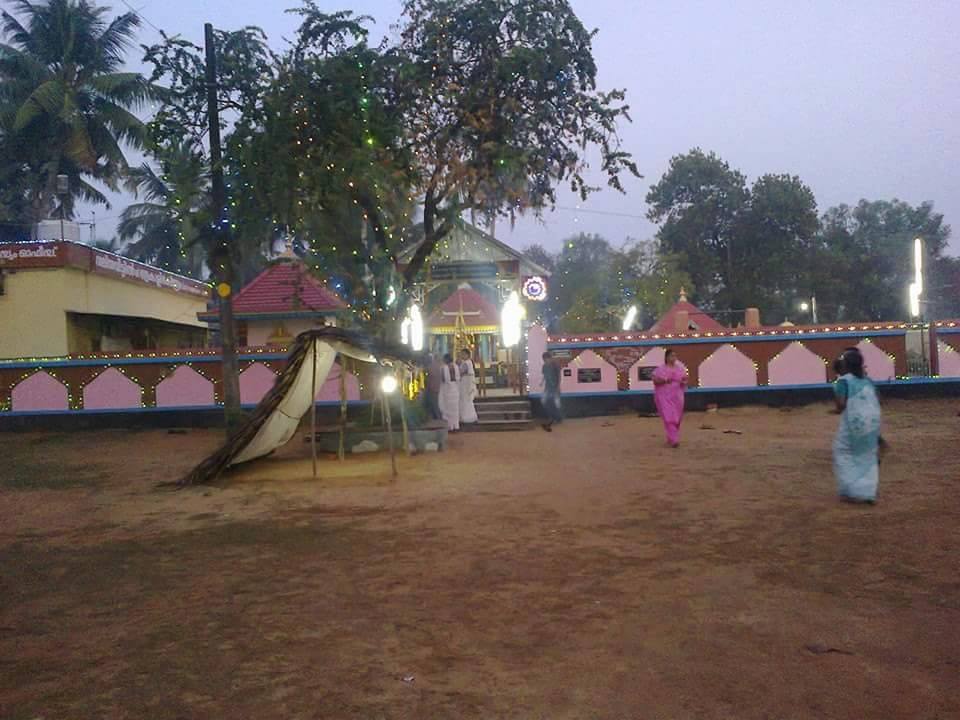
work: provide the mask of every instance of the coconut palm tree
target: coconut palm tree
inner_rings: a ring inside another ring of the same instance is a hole
[[[147,162],[129,170],[125,183],[128,189],[144,201],[128,205],[122,215],[118,227],[118,238],[126,244],[123,252],[127,257],[197,278],[202,278],[204,254],[199,232],[209,221],[209,175],[202,158],[187,141],[164,152],[162,160],[162,175],[158,175]]]
[[[135,13],[125,13],[108,22],[107,8],[99,7],[86,0],[49,0],[40,4],[26,0],[11,0],[12,12],[0,12],[0,30],[6,42],[0,43],[0,141],[17,149],[15,163],[32,170],[33,181],[25,189],[34,223],[50,215],[56,206],[55,184],[58,173],[70,177],[70,194],[63,198],[64,214],[70,218],[77,199],[108,205],[107,199],[94,182],[115,190],[127,167],[123,145],[142,147],[145,131],[144,124],[132,113],[152,98],[159,97],[159,91],[139,74],[122,71],[126,49],[130,47],[140,20]]]

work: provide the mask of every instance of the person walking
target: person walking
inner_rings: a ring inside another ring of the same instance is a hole
[[[885,445],[880,433],[882,417],[879,401],[873,384],[866,375],[863,356],[857,348],[851,348],[844,351],[837,369],[843,373],[835,385],[836,412],[842,415],[833,443],[833,462],[839,497],[848,502],[873,504],[876,500],[879,480],[879,457],[881,448]]]
[[[460,421],[467,424],[478,423],[478,417],[474,402],[477,392],[475,367],[469,349],[462,349],[460,355],[460,363],[459,367],[460,377],[459,383],[460,397]]]
[[[684,412],[685,392],[688,383],[687,368],[677,360],[675,352],[671,349],[667,349],[664,358],[664,364],[655,370],[652,377],[654,385],[654,398],[658,413],[662,420],[666,435],[668,445],[673,448],[679,447],[680,429]]]
[[[549,352],[545,352],[542,357],[543,361],[542,375],[543,379],[543,407],[548,419],[546,423],[542,426],[545,431],[552,432],[553,425],[562,422],[561,383],[561,370],[559,365]]]
[[[455,432],[460,430],[460,407],[459,370],[451,355],[447,353],[444,357],[444,363],[441,373],[441,386],[439,394],[439,407],[443,418],[446,422],[449,431]]]

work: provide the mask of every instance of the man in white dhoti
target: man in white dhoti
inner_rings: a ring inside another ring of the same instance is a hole
[[[451,355],[447,353],[444,357],[444,364],[441,375],[441,385],[439,397],[440,410],[443,418],[446,422],[449,430],[455,432],[459,430],[460,424],[460,394],[459,381],[460,377],[459,370]]]
[[[478,417],[474,403],[477,392],[475,367],[471,358],[471,353],[467,348],[460,352],[461,360],[459,367],[460,377],[459,383],[460,395],[460,422],[469,424],[478,422]]]

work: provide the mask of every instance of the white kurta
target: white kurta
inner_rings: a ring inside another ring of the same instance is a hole
[[[476,377],[474,363],[470,360],[463,361],[459,367],[460,375],[459,385],[460,397],[460,422],[469,424],[478,422],[478,416],[475,408],[474,401],[476,394]]]
[[[460,406],[459,371],[456,365],[444,365],[441,375],[442,381],[439,396],[439,406],[443,419],[447,422],[448,430],[459,430],[460,424]]]

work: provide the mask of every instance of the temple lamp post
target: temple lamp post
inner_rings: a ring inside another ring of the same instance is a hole
[[[809,311],[811,316],[811,323],[815,325],[818,324],[816,300],[815,296],[811,296],[810,302],[804,301],[800,302],[800,310],[805,313]]]
[[[924,374],[927,374],[927,365],[926,344],[924,336],[924,328],[921,296],[924,290],[923,265],[923,244],[921,238],[917,237],[914,241],[913,263],[914,267],[914,281],[909,285],[908,292],[910,314],[912,321],[920,323],[922,361]]]
[[[56,177],[56,194],[60,202],[60,218],[61,241],[64,241],[64,201],[69,192],[69,176],[65,174],[58,174]]]

